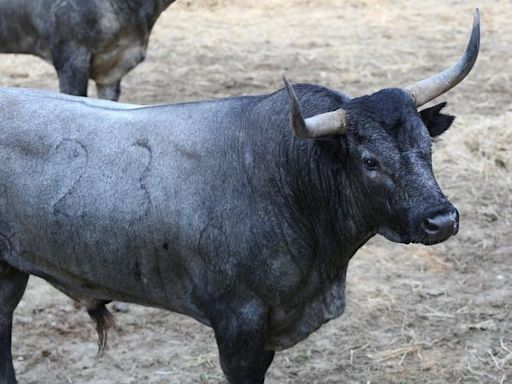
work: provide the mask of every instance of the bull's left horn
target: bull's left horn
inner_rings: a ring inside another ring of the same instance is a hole
[[[289,96],[290,112],[290,123],[294,131],[296,136],[302,139],[312,139],[324,136],[331,136],[337,134],[342,134],[346,132],[348,127],[347,120],[347,113],[341,108],[331,112],[324,113],[305,119],[303,117],[297,97],[291,85],[285,75],[282,76]]]
[[[474,16],[473,26],[469,42],[465,51],[461,58],[451,67],[442,72],[431,77],[420,81],[406,88],[414,100],[417,108],[451,89],[463,80],[470,72],[478,56],[480,40],[480,19],[479,10],[476,8]]]

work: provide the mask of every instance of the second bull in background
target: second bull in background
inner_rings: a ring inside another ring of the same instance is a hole
[[[160,15],[174,0],[87,0],[0,0],[0,53],[12,53],[33,54],[54,65],[58,75],[60,92],[87,97],[88,79],[96,81],[98,97],[118,101],[120,94],[120,84],[123,77],[145,58],[151,30]]]

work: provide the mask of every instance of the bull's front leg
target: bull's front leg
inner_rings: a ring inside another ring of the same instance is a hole
[[[53,63],[58,74],[60,91],[67,94],[79,96],[87,96],[88,83],[90,70],[91,58],[91,53],[85,48],[73,42],[61,42],[52,48],[52,55]]]
[[[22,297],[25,290],[28,279],[28,275],[12,268],[0,261],[0,383],[5,384],[16,384],[16,381],[11,352],[12,323],[14,311]]]
[[[264,384],[265,374],[274,357],[274,351],[265,350],[265,338],[267,327],[267,311],[257,299],[250,301],[242,301],[234,300],[215,307],[212,318],[212,324],[214,329],[219,351],[221,366],[229,384]]]
[[[97,91],[98,98],[103,99],[115,101],[119,101],[118,100],[120,96],[121,88],[120,86],[121,80],[118,81],[111,84],[104,84],[96,83]]]

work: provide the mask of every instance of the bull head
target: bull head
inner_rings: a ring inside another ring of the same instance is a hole
[[[303,148],[315,148],[315,154],[323,159],[322,164],[332,164],[333,166],[316,167],[322,172],[320,177],[338,180],[333,184],[327,182],[322,185],[333,185],[333,190],[325,194],[324,200],[335,199],[334,203],[341,207],[354,196],[365,204],[350,207],[351,215],[339,215],[347,221],[357,208],[358,228],[362,228],[364,223],[375,232],[393,241],[433,244],[443,241],[457,233],[459,218],[457,210],[444,195],[433,174],[431,149],[432,139],[448,129],[455,117],[440,113],[445,103],[419,111],[418,107],[446,92],[464,79],[472,68],[478,55],[480,34],[479,13],[476,9],[470,41],[462,57],[449,69],[405,88],[384,89],[370,95],[349,99],[325,88],[316,87],[314,95],[323,95],[317,99],[307,92],[311,87],[305,86],[294,89],[284,77],[290,105],[290,124],[299,139],[323,139],[310,141]],[[304,119],[295,91],[305,96],[309,111],[321,108],[322,102],[330,102],[331,112],[317,114]],[[341,152],[343,156],[332,156]]]

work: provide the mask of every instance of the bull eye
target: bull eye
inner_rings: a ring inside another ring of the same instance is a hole
[[[377,170],[379,167],[377,160],[376,160],[372,158],[363,158],[363,161],[365,168],[372,171]]]

